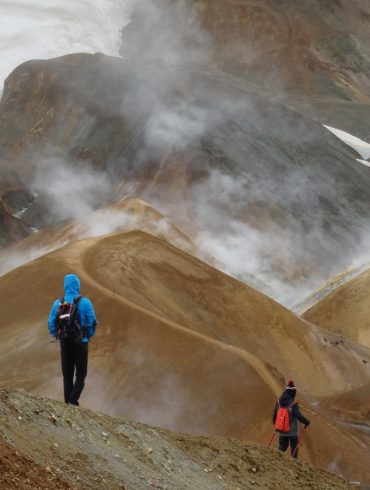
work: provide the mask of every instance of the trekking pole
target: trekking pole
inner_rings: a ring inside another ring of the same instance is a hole
[[[273,434],[268,444],[268,447],[270,447],[275,437],[276,433],[275,429],[273,433]]]
[[[298,448],[301,444],[304,437],[304,436],[306,429],[307,428],[304,428],[298,440],[297,445],[294,450],[292,454],[293,459],[294,458],[298,450]]]

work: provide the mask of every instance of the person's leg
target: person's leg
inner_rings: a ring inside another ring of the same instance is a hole
[[[74,405],[79,405],[78,401],[85,384],[85,379],[87,374],[88,356],[88,343],[82,343],[74,346],[74,362],[76,369],[76,377],[71,394],[68,402]]]
[[[289,437],[284,436],[280,435],[279,438],[279,448],[278,446],[279,451],[285,452],[287,449],[289,445]]]
[[[299,457],[298,456],[298,436],[293,436],[288,438],[290,439],[291,455],[295,458]]]
[[[63,377],[64,395],[64,399],[67,404],[69,402],[73,387],[74,369],[74,357],[73,346],[67,341],[63,340],[60,342],[61,354],[61,364]]]

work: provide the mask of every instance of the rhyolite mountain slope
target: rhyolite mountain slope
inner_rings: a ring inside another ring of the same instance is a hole
[[[370,277],[370,271],[366,270],[346,283],[337,288],[321,300],[317,302],[302,315],[308,320],[329,330],[346,336],[365,346],[370,347],[370,306],[369,299]]]
[[[1,119],[0,130],[1,165],[5,172],[15,171],[35,198],[21,219],[26,225],[40,228],[73,217],[76,207],[91,210],[129,195],[146,199],[179,223],[200,230],[208,229],[214,238],[241,232],[241,237],[256,235],[256,244],[250,252],[261,266],[240,272],[240,277],[253,282],[253,274],[268,293],[290,305],[293,301],[291,289],[288,294],[280,291],[285,284],[299,286],[308,281],[308,287],[347,265],[348,257],[364,251],[364,231],[369,213],[369,169],[355,161],[356,153],[322,127],[322,123],[340,127],[363,137],[370,133],[368,114],[368,8],[363,2],[324,4],[317,2],[226,2],[219,0],[213,2],[189,2],[186,20],[176,21],[176,10],[185,8],[175,2],[165,15],[166,1],[152,2],[162,15],[150,17],[143,1],[138,5],[130,25],[123,31],[122,50],[124,60],[97,55],[76,54],[52,60],[30,61],[17,68],[6,80],[0,108]],[[212,197],[213,181],[207,178],[215,172],[242,183],[235,198],[232,193],[225,204],[217,191]],[[65,192],[63,184],[75,183],[69,193],[84,196],[84,201],[65,209],[57,199]],[[207,212],[203,212],[203,196],[211,198]],[[54,181],[60,184],[54,193]]]
[[[93,300],[99,320],[96,338],[91,343],[87,384],[81,399],[82,406],[123,417],[193,434],[232,437],[264,443],[271,437],[271,415],[273,406],[287,379],[293,377],[298,386],[302,409],[312,421],[301,455],[301,459],[327,470],[335,458],[337,471],[346,477],[370,481],[366,452],[361,446],[355,430],[316,410],[317,402],[370,384],[370,351],[342,337],[322,330],[304,321],[267,297],[170,245],[162,239],[140,232],[130,232],[80,240],[14,270],[0,278],[0,292],[3,299],[0,326],[3,339],[0,348],[0,382],[36,393],[62,399],[62,392],[58,343],[50,342],[46,321],[52,301],[62,294],[63,274],[71,270],[79,275],[83,287],[81,292]]]
[[[60,293],[64,274],[70,270],[80,275],[85,293],[93,299],[101,324],[91,349],[89,376],[82,405],[183,432],[243,438],[265,443],[271,435],[271,409],[287,378],[293,377],[298,385],[302,408],[312,421],[299,457],[356,481],[370,482],[364,409],[367,398],[359,395],[369,384],[369,350],[337,332],[329,332],[302,319],[259,292],[194,258],[202,257],[290,305],[328,275],[342,271],[356,254],[367,254],[370,169],[356,161],[358,155],[321,125],[325,123],[366,139],[370,133],[369,106],[369,8],[365,2],[273,1],[141,1],[136,4],[131,23],[122,33],[122,59],[79,53],[50,60],[30,60],[17,68],[7,77],[0,105],[0,246],[19,240],[38,228],[39,232],[4,250],[1,259],[36,248],[59,248],[1,277],[0,354],[1,381],[44,395],[61,397],[58,344],[49,343],[45,323],[51,301]],[[116,231],[141,227],[158,237],[138,232],[120,233]],[[111,232],[115,233],[99,238],[77,239]],[[126,227],[130,213],[137,225]],[[168,241],[190,252],[193,257],[174,247]],[[125,212],[116,220],[117,209]],[[353,397],[361,402],[354,408]]]

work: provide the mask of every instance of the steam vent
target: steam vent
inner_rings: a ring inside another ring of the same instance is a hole
[[[123,490],[295,490],[370,489],[370,3],[363,0],[86,0],[46,2],[14,0],[0,3],[0,245],[0,488],[6,490]]]

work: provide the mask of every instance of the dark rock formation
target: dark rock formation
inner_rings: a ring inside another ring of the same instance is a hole
[[[0,175],[0,248],[18,241],[32,233],[30,229],[21,219],[24,212],[33,200],[33,197],[12,172],[10,175]]]
[[[151,2],[151,8],[169,7],[161,16],[148,16],[146,2],[141,2],[130,26],[124,30],[123,51],[128,57],[124,60],[97,55],[77,54],[46,61],[30,61],[20,66],[8,77],[0,107],[0,141],[2,169],[15,171],[38,197],[24,216],[30,226],[40,226],[59,222],[71,216],[71,210],[56,213],[50,195],[54,181],[83,182],[87,172],[94,172],[94,180],[104,179],[104,186],[76,188],[75,192],[89,196],[89,209],[98,207],[129,194],[160,204],[177,219],[203,227],[205,223],[194,220],[195,196],[191,193],[194,183],[204,180],[212,169],[246,180],[245,197],[235,206],[229,206],[229,216],[260,230],[271,230],[300,237],[298,257],[292,258],[289,272],[279,258],[275,265],[286,277],[306,277],[309,269],[331,271],[361,239],[370,211],[369,170],[355,161],[356,154],[320,125],[325,123],[351,131],[361,138],[370,133],[368,86],[368,8],[356,0],[350,7],[341,2],[326,4],[318,2],[262,2],[258,7],[252,2],[197,1],[189,4],[188,16],[180,16],[184,7],[163,1]],[[274,250],[265,253],[272,256],[284,246],[278,241]],[[68,172],[60,178],[60,169],[66,167]],[[63,201],[63,189],[55,192]]]

